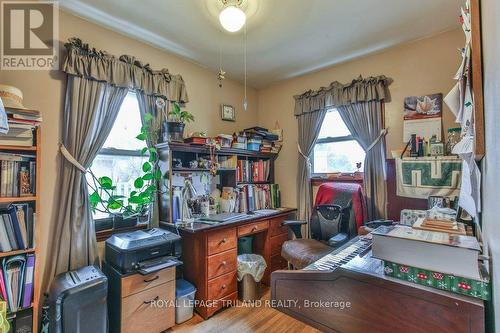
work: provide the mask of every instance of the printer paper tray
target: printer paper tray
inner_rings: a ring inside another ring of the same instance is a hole
[[[170,267],[178,266],[183,264],[183,262],[178,260],[174,258],[170,258],[168,261],[152,266],[140,268],[138,271],[141,275],[145,275]]]

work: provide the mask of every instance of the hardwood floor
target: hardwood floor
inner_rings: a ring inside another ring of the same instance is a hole
[[[209,319],[205,321],[195,313],[194,317],[190,320],[184,323],[175,326],[167,332],[187,332],[191,333],[206,332],[211,332],[215,333],[228,332],[245,333],[250,332],[283,333],[287,332],[302,333],[315,333],[320,331],[291,317],[271,308],[265,301],[270,299],[270,292],[267,290],[262,298],[262,307],[256,307],[245,306],[235,307],[231,307],[223,310]]]

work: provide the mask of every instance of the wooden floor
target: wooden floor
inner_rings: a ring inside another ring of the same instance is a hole
[[[265,300],[269,300],[270,296],[270,292],[266,291],[262,299],[262,307],[232,307],[223,310],[209,319],[205,321],[197,314],[190,320],[182,324],[175,326],[167,332],[212,332],[216,333],[229,332],[241,333],[252,332],[283,333],[287,332],[302,333],[315,333],[320,331],[274,309],[265,305]]]

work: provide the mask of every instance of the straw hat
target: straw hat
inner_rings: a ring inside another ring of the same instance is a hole
[[[0,84],[0,97],[2,101],[5,108],[9,108],[26,109],[22,104],[23,100],[23,95],[20,89],[17,88],[13,86],[5,85]]]

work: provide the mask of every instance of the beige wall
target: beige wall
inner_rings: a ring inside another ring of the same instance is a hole
[[[463,33],[458,29],[428,38],[397,46],[378,53],[333,66],[323,70],[277,83],[269,87],[258,91],[258,114],[259,126],[273,128],[277,120],[284,131],[284,146],[277,161],[277,181],[280,185],[283,205],[291,207],[296,207],[296,175],[298,154],[297,149],[297,123],[293,115],[294,102],[293,96],[310,89],[317,89],[335,80],[346,84],[360,75],[364,77],[379,75],[385,75],[394,79],[390,89],[392,97],[392,102],[386,104],[386,127],[390,128],[386,138],[388,150],[404,146],[402,136],[402,117],[403,101],[406,96],[421,95],[440,92],[445,95],[450,90],[454,83],[452,79],[458,66],[460,59],[457,49],[463,46]],[[445,105],[444,110],[444,129],[453,125],[453,118],[451,113]]]
[[[114,55],[130,54],[149,64],[155,69],[167,68],[172,73],[181,74],[185,80],[190,100],[187,107],[195,116],[195,123],[188,125],[187,131],[207,131],[210,136],[220,133],[231,133],[239,128],[255,126],[257,118],[257,104],[256,91],[252,89],[248,90],[249,110],[244,112],[241,107],[245,90],[240,83],[226,79],[223,88],[219,89],[216,73],[178,57],[60,11],[60,41],[64,42],[70,37],[77,36],[95,48],[105,50]],[[43,116],[42,133],[41,203],[42,208],[39,220],[42,227],[41,247],[43,255],[50,237],[48,225],[54,218],[59,205],[56,199],[55,192],[58,180],[58,143],[60,139],[62,107],[65,85],[65,75],[59,71],[50,72],[44,71],[0,71],[0,83],[13,85],[23,90],[25,106],[40,110]],[[220,121],[219,103],[231,104],[236,107],[237,122]]]

